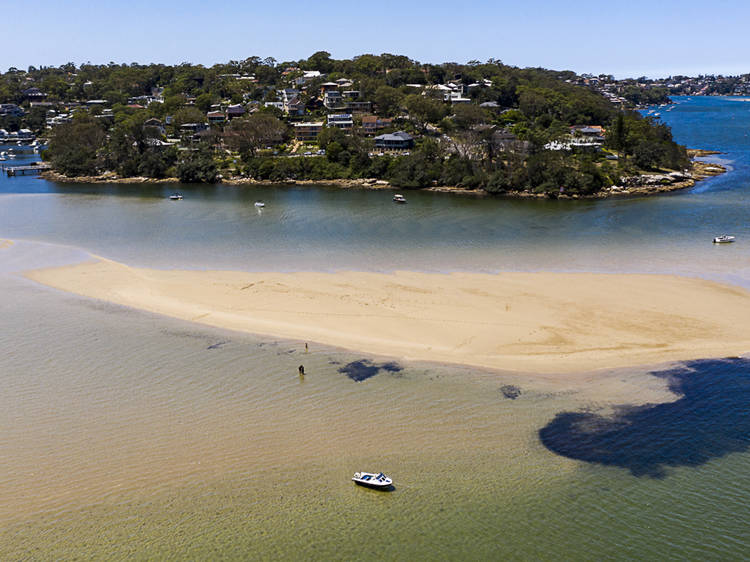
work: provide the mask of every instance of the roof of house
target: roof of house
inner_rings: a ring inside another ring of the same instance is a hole
[[[407,133],[403,131],[397,131],[399,132],[385,134],[375,137],[375,140],[379,140],[395,142],[407,142],[413,140],[413,137]]]

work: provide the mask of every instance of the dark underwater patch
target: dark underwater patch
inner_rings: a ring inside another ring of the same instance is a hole
[[[521,389],[513,385],[505,385],[500,388],[500,392],[502,393],[505,398],[513,400],[517,399],[521,394]]]
[[[222,341],[208,346],[206,350],[213,350],[222,348],[222,347],[230,342],[227,341]]]
[[[351,379],[357,382],[361,382],[374,376],[383,371],[391,373],[397,373],[403,370],[401,366],[394,362],[389,362],[378,364],[366,359],[351,362],[338,369],[338,372],[343,373]]]
[[[750,449],[750,359],[730,358],[719,360],[700,360],[688,362],[677,368],[651,374],[668,380],[670,390],[682,397],[671,403],[641,406],[620,406],[612,417],[607,417],[588,412],[564,412],[559,414],[546,426],[539,431],[540,440],[548,449],[557,454],[582,461],[626,468],[634,475],[662,478],[667,475],[666,466],[698,466],[718,457]]]

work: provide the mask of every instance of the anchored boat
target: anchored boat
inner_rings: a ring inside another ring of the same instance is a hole
[[[716,237],[713,239],[713,243],[731,243],[735,241],[735,236],[727,235],[723,235]]]
[[[356,472],[352,479],[356,484],[367,487],[378,489],[386,489],[392,486],[393,480],[381,472],[380,473]]]

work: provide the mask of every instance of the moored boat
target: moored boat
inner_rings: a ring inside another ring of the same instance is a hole
[[[393,201],[397,203],[405,203],[407,202],[404,196],[400,194],[395,194],[393,197]]]
[[[359,485],[376,489],[387,489],[391,487],[393,483],[392,479],[381,472],[380,473],[356,472],[352,479],[355,483]]]
[[[713,239],[713,243],[731,243],[735,241],[735,236],[727,235],[722,235],[718,236]]]
[[[179,193],[174,193],[168,197],[171,200],[182,200],[183,198],[183,196]]]
[[[254,204],[255,207],[261,208],[265,207],[265,206],[264,202],[260,201],[256,201]]]

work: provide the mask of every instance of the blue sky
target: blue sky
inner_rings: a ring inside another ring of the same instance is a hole
[[[336,58],[349,58],[358,54],[391,52],[425,62],[484,60],[495,58],[520,67],[533,66],[626,76],[715,73],[734,74],[750,72],[750,43],[746,40],[750,18],[750,1],[716,0],[710,3],[691,0],[632,0],[628,2],[577,1],[435,0],[306,1],[152,0],[109,1],[63,0],[0,0],[3,15],[0,69],[82,62],[102,63],[159,62],[171,64],[187,61],[207,65],[250,56],[271,56],[280,61],[304,59],[317,50],[327,50]]]

